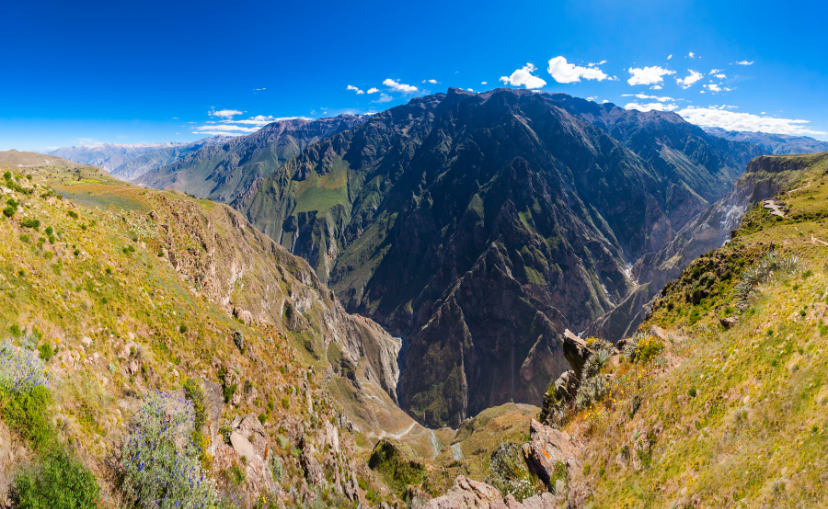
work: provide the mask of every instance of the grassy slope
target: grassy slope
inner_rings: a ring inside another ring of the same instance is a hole
[[[179,193],[151,191],[124,185],[91,167],[84,167],[80,175],[67,175],[58,168],[27,168],[34,178],[16,180],[35,191],[33,195],[12,194],[22,204],[12,218],[0,218],[0,321],[3,339],[12,337],[11,326],[42,334],[42,342],[58,348],[58,353],[47,365],[57,380],[55,422],[59,423],[59,440],[72,445],[105,484],[107,505],[116,501],[105,460],[117,447],[139,395],[151,389],[176,389],[190,375],[216,381],[221,366],[236,368],[242,383],[238,390],[249,387],[238,406],[225,406],[226,418],[251,413],[267,415],[270,443],[285,462],[287,487],[303,475],[291,445],[281,446],[279,422],[303,422],[308,434],[334,417],[334,402],[309,365],[314,359],[302,347],[308,341],[319,343],[319,333],[313,327],[318,313],[314,308],[306,314],[312,328],[298,334],[284,330],[279,322],[246,325],[232,317],[207,291],[175,270],[168,259],[158,254],[169,248],[185,254],[178,261],[186,266],[188,253],[202,249],[192,230],[177,229],[176,218],[185,217],[194,224],[207,223],[219,237],[238,229],[226,224],[228,207],[185,197]],[[306,263],[295,259],[295,266],[274,260],[282,272],[283,285],[292,286],[294,292],[306,292],[298,278]],[[129,360],[122,353],[133,339],[141,352],[142,372],[130,376],[125,369]],[[257,286],[249,275],[239,279],[232,293],[233,301],[243,301],[244,288]],[[232,340],[237,331],[243,332],[247,353],[240,352]],[[302,389],[306,380],[314,396],[314,410],[310,409]],[[21,226],[25,218],[38,218],[42,224],[37,230]],[[47,197],[48,184],[67,198]],[[53,242],[48,239],[47,227],[54,228]],[[148,220],[150,210],[156,214],[158,221]],[[168,237],[164,224],[173,226]],[[0,474],[13,475],[13,467]],[[10,195],[3,195],[3,206]]]
[[[584,446],[589,480],[595,488],[593,507],[666,507],[675,502],[713,507],[825,507],[828,501],[823,487],[828,476],[828,466],[823,453],[828,444],[828,421],[825,410],[828,399],[828,327],[824,327],[828,284],[827,245],[811,238],[828,242],[828,156],[810,157],[812,163],[788,189],[806,188],[780,197],[792,208],[786,219],[774,219],[759,207],[747,213],[735,241],[689,265],[679,281],[669,285],[643,329],[656,325],[666,327],[666,351],[648,366],[623,364],[615,369],[615,390],[602,404],[576,415],[566,427]],[[741,271],[751,266],[767,253],[773,243],[778,254],[794,254],[802,259],[802,269],[794,275],[777,274],[769,284],[762,285],[744,312],[737,311],[733,288]],[[725,331],[717,318],[739,315],[739,323]],[[692,295],[706,279],[708,295],[693,305]],[[631,396],[641,397],[641,409],[631,417]],[[654,440],[650,453],[641,446],[648,436]]]

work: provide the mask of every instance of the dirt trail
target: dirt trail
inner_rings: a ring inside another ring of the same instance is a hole
[[[768,199],[763,201],[762,200],[763,208],[770,210],[770,215],[781,217],[785,218],[785,213],[779,205],[772,199]]]

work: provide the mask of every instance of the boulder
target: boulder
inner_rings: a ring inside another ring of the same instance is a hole
[[[576,378],[580,380],[583,367],[589,357],[594,352],[586,346],[586,342],[567,329],[566,329],[563,336],[563,353],[565,358],[572,368]]]
[[[521,503],[516,500],[513,495],[509,494],[504,498],[499,490],[487,484],[471,480],[461,475],[456,478],[453,487],[443,496],[430,500],[422,509],[558,509],[563,504],[563,498],[550,493],[546,493],[526,499]]]
[[[736,316],[733,316],[725,318],[720,318],[719,321],[723,328],[727,330],[734,326],[738,321],[740,319]]]
[[[545,483],[550,491],[556,491],[556,486],[552,484],[558,464],[564,464],[568,473],[567,478],[571,478],[576,475],[580,476],[583,466],[580,457],[581,453],[580,448],[573,443],[568,433],[544,425],[533,419],[530,423],[530,442],[523,445],[524,455],[528,467],[539,479]]]
[[[577,393],[578,381],[573,370],[568,370],[561,374],[548,388],[543,400],[540,421],[546,423],[555,408],[564,405],[573,399]]]

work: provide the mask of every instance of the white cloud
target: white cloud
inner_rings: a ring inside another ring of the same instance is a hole
[[[726,130],[775,133],[800,136],[805,135],[826,135],[828,132],[819,131],[805,126],[810,121],[804,120],[767,117],[745,113],[741,113],[715,108],[688,107],[677,112],[687,121],[698,125],[710,127],[719,127]]]
[[[590,63],[589,62],[588,67],[593,67],[607,63],[607,60],[602,60],[602,61],[595,63]]]
[[[498,80],[508,85],[515,86],[525,86],[526,89],[536,89],[541,88],[546,85],[546,82],[542,79],[531,74],[537,70],[533,64],[527,63],[524,67],[515,71],[509,76],[503,76]]]
[[[695,54],[693,52],[689,52],[688,57],[691,58],[695,58]]]
[[[597,96],[590,96],[586,98],[588,101],[595,101],[597,98]]]
[[[389,102],[394,99],[393,98],[393,97],[389,95],[381,92],[379,98],[372,102],[378,103],[382,103]]]
[[[602,81],[605,79],[610,79],[608,76],[595,66],[605,63],[607,61],[603,61],[596,64],[591,64],[587,67],[583,67],[568,63],[565,57],[559,56],[549,60],[547,70],[552,77],[559,83],[571,83],[580,82],[581,79]]]
[[[662,102],[674,101],[675,99],[666,96],[662,97],[654,96],[639,93],[637,94],[622,94],[622,97],[635,97],[639,99],[653,99],[657,101]]]
[[[693,85],[695,83],[703,78],[703,74],[689,69],[688,70],[690,74],[686,77],[682,79],[677,78],[676,80],[677,84],[686,89]]]
[[[725,79],[727,78],[725,74],[721,73],[719,74],[715,74],[717,75],[713,76],[719,79]]]
[[[367,94],[373,94],[379,92],[379,89],[373,87],[369,89],[368,88]]]
[[[243,113],[242,111],[225,109],[224,110],[212,111],[208,112],[208,115],[211,116],[230,119],[234,116],[239,115]]]
[[[485,81],[481,82],[481,85],[487,85],[487,83],[488,82]]]
[[[708,74],[708,75],[712,75],[716,73],[720,73],[723,71],[719,69],[712,69]]]
[[[261,127],[244,127],[232,125],[208,125],[195,128],[199,131],[224,132],[228,132],[248,133],[252,133],[258,131]]]
[[[737,61],[736,63],[737,65],[748,66],[752,65],[754,62],[755,61],[750,61],[744,60],[742,61]]]
[[[716,84],[706,84],[708,85],[703,85],[707,88],[712,92],[720,92],[721,90],[721,88]]]
[[[630,68],[629,71],[632,76],[631,78],[627,80],[630,85],[653,85],[663,82],[662,76],[675,74],[675,71],[662,68],[659,66],[651,66],[653,67],[635,68]]]
[[[437,80],[431,79],[427,80],[422,80],[422,83],[436,84],[438,83]]]
[[[414,86],[400,83],[391,79],[387,79],[383,81],[383,85],[387,86],[393,90],[398,92],[409,93],[416,92],[418,89]]]
[[[608,100],[604,100],[603,99],[602,104],[605,104],[609,102]]]
[[[641,104],[634,102],[626,104],[624,108],[630,110],[632,109],[644,112],[651,111],[673,111],[679,108],[673,104],[667,104],[659,102],[653,103]]]
[[[671,53],[667,58],[668,60],[672,59],[673,55]]]
[[[655,85],[650,87],[651,90],[661,90],[663,87],[660,85]]]
[[[352,90],[356,92],[356,95],[359,95],[364,94],[364,91],[363,91],[357,87],[351,85],[347,85],[346,91],[347,90]]]
[[[467,89],[469,92],[473,92],[475,91],[471,88],[467,88]]]

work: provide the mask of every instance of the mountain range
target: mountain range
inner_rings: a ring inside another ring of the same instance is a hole
[[[828,151],[828,142],[816,140],[812,138],[804,136],[794,136],[774,133],[727,131],[721,128],[709,127],[705,127],[705,131],[716,136],[733,141],[743,141],[757,145],[772,154],[791,154],[818,153]]]
[[[757,146],[715,138],[671,113],[640,113],[559,95],[501,89],[480,95],[451,88],[448,93],[424,97],[373,116],[359,126],[313,145],[273,173],[256,181],[250,189],[231,203],[257,227],[292,252],[306,258],[350,310],[369,316],[406,340],[405,365],[398,390],[403,408],[428,426],[454,425],[486,408],[510,401],[538,402],[548,379],[564,370],[561,336],[567,328],[580,331],[624,300],[635,288],[626,270],[644,255],[661,249],[688,222],[727,191],[749,159],[762,153]]]
[[[58,148],[47,153],[87,165],[98,166],[118,178],[124,180],[133,180],[149,170],[173,161],[205,146],[224,143],[232,138],[224,136],[218,136],[192,142],[172,143],[140,144],[135,145],[125,144],[108,144],[86,145]]]

